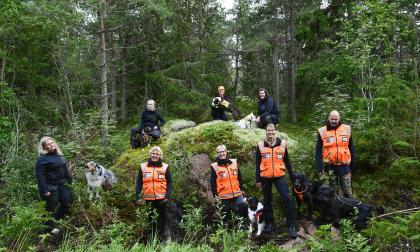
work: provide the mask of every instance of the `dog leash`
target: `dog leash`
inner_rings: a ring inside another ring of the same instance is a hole
[[[299,200],[299,201],[303,203],[304,201],[304,192],[306,192],[308,187],[306,183],[304,190],[303,188],[302,191],[298,191],[295,186],[292,186],[294,192],[297,196]]]
[[[346,202],[339,198],[342,198],[338,195],[336,195],[336,198],[342,203],[348,206],[355,207],[361,205],[362,203],[361,201],[357,201],[359,202],[355,205],[352,205]]]

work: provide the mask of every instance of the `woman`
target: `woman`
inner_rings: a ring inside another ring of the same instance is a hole
[[[225,218],[225,222],[229,217],[230,213],[229,209],[234,209],[237,214],[243,218],[243,228],[245,228],[244,222],[246,222],[247,216],[247,207],[244,198],[242,180],[238,164],[236,159],[227,159],[227,149],[225,145],[220,145],[216,148],[217,154],[216,162],[211,164],[211,174],[210,181],[212,192],[214,197],[218,197],[221,201]]]
[[[137,148],[141,144],[139,144],[136,136],[139,134],[147,134],[151,136],[155,140],[159,139],[161,135],[160,127],[161,127],[166,123],[165,119],[161,116],[159,112],[156,111],[156,104],[154,100],[151,99],[146,102],[146,109],[141,113],[140,127],[131,129],[131,144],[132,148]]]
[[[258,116],[256,120],[259,128],[265,128],[267,124],[272,123],[275,125],[279,124],[280,114],[276,102],[269,96],[267,90],[264,88],[260,88],[258,94],[259,98],[258,105]]]
[[[38,148],[38,158],[36,164],[36,175],[38,182],[39,193],[42,199],[46,201],[46,210],[53,214],[54,219],[58,220],[68,213],[72,203],[72,194],[70,189],[65,183],[71,184],[72,179],[67,168],[66,162],[60,149],[53,138],[46,136],[40,140]],[[58,234],[60,230],[54,227],[52,221],[47,223],[47,230],[54,234]],[[55,212],[55,208],[59,203],[59,207]]]
[[[172,180],[168,164],[162,162],[163,153],[160,147],[155,146],[150,149],[149,153],[150,157],[147,162],[141,163],[141,168],[138,173],[136,188],[136,204],[140,205],[145,201],[149,203],[152,207],[157,210],[159,217],[158,223],[159,225],[158,231],[160,236],[163,237],[165,228],[166,217],[165,210],[165,205],[170,197],[172,189]]]

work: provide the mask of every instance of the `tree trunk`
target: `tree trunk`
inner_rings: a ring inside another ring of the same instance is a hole
[[[121,119],[124,121],[126,118],[126,99],[127,95],[126,84],[127,83],[126,76],[126,45],[125,34],[122,27],[121,29],[120,27],[119,33],[120,47],[121,47],[120,51],[121,71],[121,77],[120,75],[121,81],[121,105],[120,103],[121,111]]]
[[[108,140],[108,118],[109,114],[108,107],[108,100],[107,77],[107,62],[105,42],[105,37],[104,20],[102,10],[97,11],[99,26],[99,38],[100,46],[99,44],[100,60],[100,71],[101,93],[101,124],[102,122],[101,129],[101,143],[103,147],[107,146]]]
[[[109,93],[110,97],[109,101],[111,105],[111,117],[114,121],[116,118],[116,72],[114,64],[115,62],[115,53],[113,36],[113,32],[111,31],[108,35],[109,46],[108,50],[109,54],[109,59],[110,77],[109,79],[111,92]]]
[[[275,100],[278,106],[280,106],[280,88],[279,67],[279,48],[280,44],[278,30],[278,21],[279,23],[278,16],[278,11],[276,7],[276,10],[274,14],[273,31],[273,52],[272,56],[273,72],[274,87],[275,93]]]
[[[287,82],[286,86],[287,104],[288,115],[293,123],[297,121],[296,114],[296,93],[295,89],[296,67],[296,48],[295,46],[296,42],[294,37],[295,33],[295,28],[294,11],[293,0],[289,0],[286,4],[287,32],[286,46],[287,48],[286,58],[287,64],[287,76],[286,78]]]

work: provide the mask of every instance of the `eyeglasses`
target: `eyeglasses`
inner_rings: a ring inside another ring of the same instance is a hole
[[[220,151],[216,152],[219,154],[228,152],[225,150],[224,151]]]

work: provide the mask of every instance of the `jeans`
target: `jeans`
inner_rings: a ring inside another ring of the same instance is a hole
[[[51,213],[53,214],[54,219],[58,220],[62,218],[63,216],[69,212],[71,205],[73,201],[71,190],[65,185],[58,185],[56,189],[50,191],[50,196],[43,196],[43,198],[46,202],[46,210]],[[49,229],[53,229],[53,222],[50,221],[46,223],[46,224]],[[56,208],[58,204],[60,205],[56,211]]]
[[[239,216],[242,218],[242,224],[244,227],[247,225],[248,213],[248,209],[244,198],[243,195],[242,195],[229,199],[222,199],[221,202],[222,206],[223,222],[226,223],[232,219],[232,212],[234,212]]]

